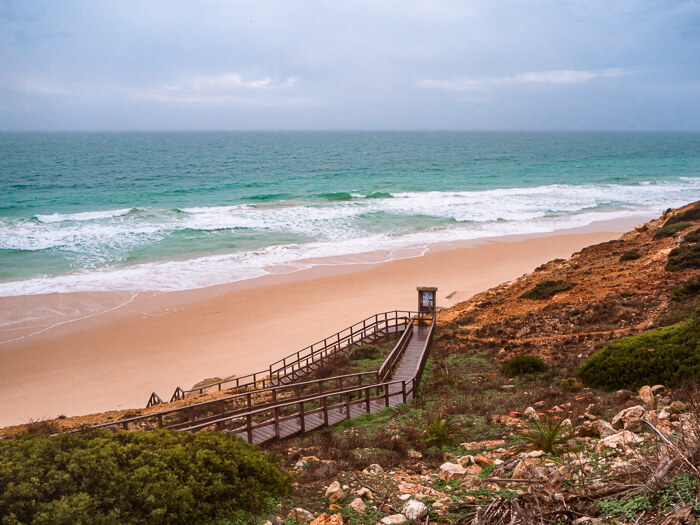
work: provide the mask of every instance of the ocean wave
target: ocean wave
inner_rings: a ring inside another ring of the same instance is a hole
[[[173,208],[130,208],[44,215],[37,215],[35,220],[28,218],[0,217],[0,249],[34,251],[52,249],[70,259],[72,267],[86,269],[86,275],[56,277],[90,290],[91,283],[107,282],[117,275],[121,287],[127,282],[140,290],[144,285],[168,290],[165,277],[142,279],[136,277],[147,273],[126,268],[123,263],[142,261],[166,239],[169,259],[186,259],[193,256],[186,251],[195,245],[201,254],[210,245],[213,252],[222,252],[222,246],[260,246],[271,251],[264,258],[254,254],[260,251],[234,253],[226,262],[237,270],[224,270],[221,277],[210,277],[218,282],[236,281],[239,270],[245,278],[260,273],[266,264],[286,264],[303,258],[331,256],[404,247],[414,244],[471,239],[519,233],[531,233],[578,226],[596,220],[617,218],[637,214],[657,214],[669,207],[679,206],[700,198],[700,177],[679,181],[637,185],[606,184],[576,185],[559,184],[535,187],[507,188],[473,191],[398,192],[366,195],[346,193],[351,199],[270,201],[229,205]],[[175,286],[196,287],[210,278],[205,270],[201,277]],[[45,291],[59,285],[44,279]],[[187,243],[187,238],[199,236],[203,242]],[[301,244],[276,246],[291,239]],[[178,283],[182,277],[172,274],[169,278]],[[236,234],[246,241],[239,244]],[[11,290],[7,282],[2,289]]]
[[[123,209],[99,211],[91,211],[68,214],[55,213],[50,215],[35,215],[36,219],[40,222],[46,224],[56,223],[70,221],[78,221],[78,222],[112,218],[126,215],[132,212],[136,212],[136,208],[123,208]]]

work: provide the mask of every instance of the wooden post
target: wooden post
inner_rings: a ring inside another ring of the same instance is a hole
[[[386,384],[384,386],[384,393],[385,403],[385,407],[388,407],[389,405],[389,386],[390,385]]]
[[[158,414],[158,418],[157,416],[158,422],[158,428],[162,428],[163,427],[163,423],[162,414]]]
[[[274,388],[272,391],[272,396],[273,402],[276,402],[277,400],[277,388]]]
[[[402,382],[402,395],[403,403],[406,403],[407,401],[406,381],[404,379]]]
[[[251,397],[252,397],[250,393],[249,392],[246,396],[247,400],[247,408],[250,409],[251,409],[252,405],[252,401]]]
[[[366,387],[368,388],[365,391],[365,399],[366,409],[367,413],[370,413],[370,387]]]
[[[279,420],[279,407],[275,406],[273,410],[274,418],[274,420],[275,438],[279,439],[280,437]]]
[[[322,400],[323,416],[324,426],[328,426],[329,423],[328,418],[328,414],[327,397],[323,397]]]
[[[252,427],[252,417],[249,413],[246,417],[247,435],[248,442],[251,443],[253,442]]]
[[[346,419],[350,419],[351,418],[350,411],[350,393],[347,393],[346,396]]]
[[[305,433],[305,424],[304,407],[304,403],[303,401],[299,403],[300,424],[300,429],[302,434]]]

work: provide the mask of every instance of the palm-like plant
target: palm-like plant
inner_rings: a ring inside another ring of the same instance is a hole
[[[541,450],[547,453],[554,453],[558,445],[566,442],[567,438],[565,434],[566,427],[564,426],[565,418],[557,419],[546,417],[541,420],[537,419],[530,421],[530,431],[521,433],[519,435],[534,445],[536,449]]]

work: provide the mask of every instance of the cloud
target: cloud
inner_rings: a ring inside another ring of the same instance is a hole
[[[587,82],[596,78],[605,78],[618,77],[630,73],[620,68],[613,68],[596,71],[586,70],[552,70],[529,72],[510,76],[473,78],[463,78],[455,80],[446,80],[424,79],[417,82],[418,86],[425,89],[437,89],[457,91],[465,91],[482,89],[502,85],[508,85],[534,83],[543,84],[577,84]]]
[[[268,76],[253,78],[245,78],[237,73],[228,72],[223,74],[203,76],[194,76],[175,84],[170,84],[131,91],[132,95],[139,99],[160,102],[194,104],[234,104],[260,106],[291,106],[308,105],[311,101],[306,97],[301,97],[287,94],[300,80],[296,77],[289,77],[281,79],[274,79]]]

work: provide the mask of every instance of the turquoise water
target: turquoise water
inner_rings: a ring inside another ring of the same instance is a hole
[[[179,290],[255,277],[284,265],[286,272],[310,266],[308,259],[383,250],[387,259],[399,257],[409,248],[421,250],[432,243],[520,233],[541,232],[584,225],[594,221],[656,212],[700,199],[700,134],[660,133],[581,133],[337,132],[233,133],[116,133],[0,134],[0,296],[87,290]]]

